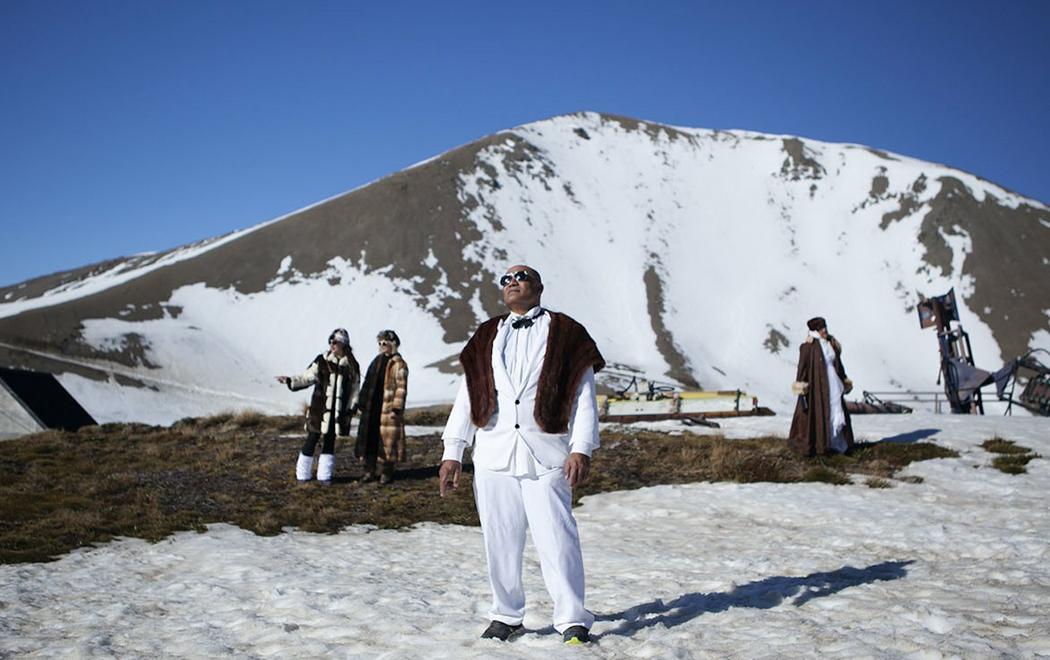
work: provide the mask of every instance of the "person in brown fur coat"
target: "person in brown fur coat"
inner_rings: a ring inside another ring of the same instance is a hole
[[[823,455],[830,453],[845,453],[854,443],[850,417],[843,397],[852,390],[853,383],[846,375],[841,358],[842,348],[840,343],[828,333],[826,321],[821,317],[815,317],[807,322],[809,333],[801,346],[796,378],[791,389],[798,397],[789,435],[789,442],[793,449],[804,456]]]
[[[362,481],[371,481],[378,476],[381,485],[392,482],[397,462],[405,460],[405,444],[404,413],[407,390],[408,370],[407,364],[399,352],[400,339],[394,330],[383,330],[377,336],[379,353],[368,368],[358,401],[358,407],[361,413],[355,456],[364,464],[365,472]]]

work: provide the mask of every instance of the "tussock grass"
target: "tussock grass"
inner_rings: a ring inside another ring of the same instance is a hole
[[[245,429],[267,425],[273,425],[275,419],[285,419],[270,417],[257,410],[244,410],[235,412],[224,412],[210,417],[198,418],[189,417],[181,419],[174,423],[172,428],[181,429],[185,428],[194,429],[220,429],[224,430]]]
[[[1033,454],[1031,455],[1000,455],[995,457],[992,463],[993,467],[1005,473],[1012,474],[1022,474],[1027,472],[1026,466],[1032,459],[1038,457]]]
[[[935,444],[919,442],[913,443],[861,443],[855,444],[852,450],[846,455],[835,455],[824,458],[828,465],[846,471],[863,473],[883,477],[893,476],[896,471],[912,462],[935,459],[957,457],[959,454],[953,450]]]
[[[922,477],[913,475],[908,475],[897,477],[897,480],[902,482],[914,484],[920,484],[924,482],[924,480]]]
[[[886,479],[875,477],[871,477],[865,480],[864,484],[870,488],[881,489],[893,488],[892,482]]]
[[[985,441],[980,446],[988,452],[999,454],[1025,454],[1031,451],[1029,448],[1018,445],[1012,441],[996,436]]]
[[[222,426],[226,424],[233,419],[234,414],[229,412],[207,417],[193,420],[202,428],[212,428]]]
[[[1012,441],[997,436],[987,440],[981,444],[982,448],[991,453],[998,454],[993,458],[992,466],[1005,473],[1014,475],[1027,473],[1026,466],[1031,460],[1042,457],[1029,448],[1019,445]]]
[[[444,426],[449,416],[452,406],[450,405],[434,405],[425,407],[407,409],[404,416],[406,425],[431,426]]]
[[[769,437],[741,440],[727,440],[718,436],[670,435],[646,431],[625,430],[602,433],[602,450],[595,454],[591,479],[573,492],[576,498],[599,492],[628,489],[658,484],[690,483],[700,481],[727,481],[741,483],[769,482],[782,483],[813,481],[841,484],[849,483],[849,473],[863,474],[881,478],[895,477],[897,471],[913,461],[958,456],[954,451],[926,443],[898,444],[859,443],[849,455],[802,458],[790,450],[783,438]]]
[[[850,482],[849,477],[845,474],[829,467],[825,465],[815,465],[806,470],[802,477],[802,481],[811,482],[821,482],[839,485],[845,484]]]
[[[135,424],[111,424],[84,428],[76,433],[52,431],[0,444],[0,563],[46,561],[78,547],[103,543],[121,535],[156,541],[180,530],[203,530],[208,523],[227,522],[262,535],[275,535],[288,526],[328,534],[355,523],[397,529],[423,521],[470,525],[478,524],[471,487],[472,465],[466,464],[459,490],[444,499],[437,496],[437,472],[442,452],[439,434],[407,438],[407,462],[400,465],[393,485],[358,484],[363,469],[352,459],[352,438],[337,441],[336,477],[330,487],[295,482],[294,465],[303,438],[301,416],[267,417],[254,412],[184,419],[167,428]],[[783,438],[733,440],[688,434],[677,436],[624,429],[603,434],[603,449],[595,454],[591,479],[573,492],[576,500],[592,493],[698,481],[777,482],[823,481],[846,484],[851,472],[886,478],[911,461],[952,454],[932,445],[860,446],[851,456],[804,459],[791,452]],[[418,419],[445,421],[441,411],[430,411]]]
[[[252,410],[247,410],[235,414],[230,420],[230,423],[238,428],[250,428],[260,426],[267,422],[267,416],[258,411]]]

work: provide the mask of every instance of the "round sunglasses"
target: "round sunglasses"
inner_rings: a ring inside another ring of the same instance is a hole
[[[512,273],[504,274],[499,280],[500,287],[507,287],[512,281],[525,282],[530,282],[534,279],[526,270],[522,270]]]

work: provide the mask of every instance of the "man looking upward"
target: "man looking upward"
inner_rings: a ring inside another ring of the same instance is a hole
[[[439,475],[441,496],[458,485],[464,448],[473,443],[474,489],[484,540],[493,601],[489,616],[492,621],[481,637],[506,640],[521,633],[525,606],[522,567],[526,528],[531,529],[544,580],[554,605],[553,624],[566,643],[587,643],[594,617],[584,606],[584,573],[577,527],[571,510],[572,488],[587,479],[591,453],[599,444],[594,376],[606,363],[584,327],[566,315],[539,306],[544,287],[538,271],[525,265],[514,265],[499,279],[504,302],[511,312],[482,323],[459,356],[465,373],[443,435],[444,453]]]

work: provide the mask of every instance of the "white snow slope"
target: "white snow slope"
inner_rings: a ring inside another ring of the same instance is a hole
[[[929,265],[916,233],[945,175],[960,180],[978,201],[992,197],[1005,206],[1044,206],[957,170],[858,146],[801,140],[802,157],[785,161],[785,136],[680,128],[631,129],[590,112],[528,124],[508,131],[537,148],[530,161],[513,161],[514,140],[487,147],[479,155],[476,169],[460,176],[458,196],[483,237],[462,255],[482,273],[501,273],[509,263],[531,263],[544,275],[546,307],[569,313],[588,327],[609,362],[627,365],[664,381],[673,366],[657,346],[645,280],[647,270],[657,274],[663,298],[662,322],[686,360],[685,369],[706,389],[745,389],[776,410],[788,411],[798,345],[809,317],[822,314],[844,346],[843,362],[859,390],[936,390],[938,363],[935,334],[920,331],[913,308],[920,292],[935,296],[955,287],[979,366],[996,369],[1005,358],[991,331],[965,303],[974,281],[962,273],[962,262],[973,247],[965,229],[941,234],[951,249],[951,275]],[[265,291],[249,294],[197,284],[181,287],[162,305],[182,307],[180,316],[136,323],[115,318],[86,320],[82,338],[99,349],[118,349],[132,332],[146,338],[148,360],[161,368],[113,369],[157,387],[143,390],[64,374],[61,381],[99,421],[135,420],[166,424],[180,417],[248,407],[274,413],[299,411],[307,395],[291,395],[271,377],[306,367],[333,326],[347,326],[363,362],[370,358],[375,331],[386,326],[398,329],[412,373],[408,394],[410,405],[452,400],[456,378],[425,366],[457,353],[463,344],[447,342],[435,310],[441,297],[461,295],[447,288],[421,307],[412,280],[400,280],[346,258],[334,258],[325,272],[302,274],[289,257],[272,265],[274,277]],[[901,208],[901,194],[913,201],[910,213],[881,230],[883,215]],[[1032,335],[1031,347],[1050,336],[1050,301],[1035,301],[1047,308],[1048,326]],[[31,300],[0,304],[0,317],[37,303]],[[773,331],[790,342],[774,353],[766,347]],[[437,259],[422,262],[440,279],[448,272]],[[873,189],[874,177],[886,177],[885,191]],[[488,317],[478,302],[473,308],[478,321]]]
[[[0,656],[132,657],[565,658],[949,658],[1050,657],[1050,459],[1034,459],[1025,475],[1009,476],[990,467],[992,456],[977,445],[996,433],[1050,457],[1050,424],[1046,419],[919,415],[855,417],[859,440],[932,441],[959,450],[961,457],[912,464],[905,473],[924,480],[876,490],[862,485],[700,483],[603,494],[585,498],[578,509],[595,643],[586,648],[563,647],[549,625],[551,607],[531,544],[526,554],[527,635],[510,644],[480,639],[489,598],[479,529],[426,523],[402,532],[353,527],[331,536],[292,531],[262,538],[228,525],[213,525],[206,534],[182,533],[155,544],[132,539],[74,552],[54,563],[0,566]],[[727,420],[725,432],[730,438],[785,431],[785,417]]]

